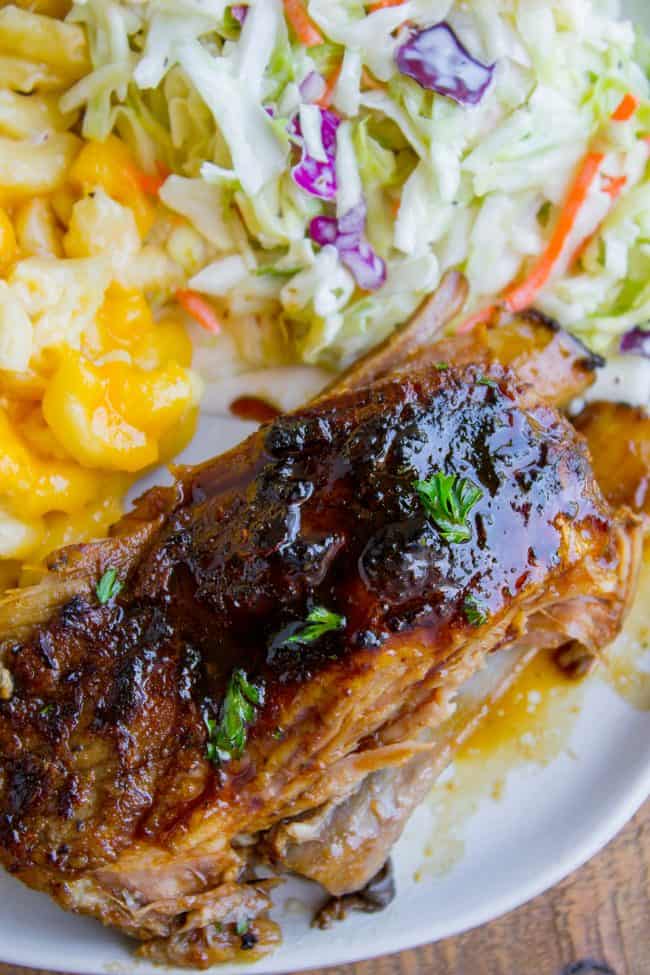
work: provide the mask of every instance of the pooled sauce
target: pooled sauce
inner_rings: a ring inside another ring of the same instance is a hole
[[[280,412],[277,408],[261,398],[254,396],[240,396],[231,403],[229,407],[230,413],[239,419],[252,422],[263,423],[273,420],[279,416]]]
[[[513,757],[545,763],[557,756],[560,731],[554,722],[560,711],[574,714],[578,714],[584,683],[568,679],[554,662],[551,654],[543,652],[535,657],[493,710],[484,719],[456,756],[456,763],[479,760],[484,761],[496,754],[512,753]]]
[[[489,798],[498,801],[503,793],[508,773],[515,768],[530,763],[546,766],[566,749],[581,707],[585,684],[567,678],[553,661],[551,654],[542,652],[532,660],[457,752],[452,766],[431,791],[428,801],[433,820],[431,838],[424,851],[424,863],[415,876],[416,880],[445,873],[463,856],[465,848],[463,833],[468,820],[477,812],[482,801]]]
[[[431,838],[424,851],[424,862],[414,877],[416,881],[446,873],[464,854],[465,844],[463,836],[466,824],[486,798],[497,801],[502,797],[509,771],[527,764],[547,765],[565,751],[570,753],[570,739],[581,708],[588,680],[603,680],[637,709],[650,710],[650,552],[647,548],[641,573],[638,594],[623,632],[607,652],[607,659],[589,679],[577,682],[565,676],[555,663],[551,654],[542,652],[525,668],[496,706],[491,709],[456,754],[453,764],[432,789],[428,801],[432,816]]]
[[[598,676],[605,681],[634,707],[640,710],[650,710],[650,550],[646,549],[639,582],[639,596],[636,600],[624,629],[620,636],[608,650],[606,662],[598,671]]]

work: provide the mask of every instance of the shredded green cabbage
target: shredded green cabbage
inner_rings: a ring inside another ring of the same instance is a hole
[[[339,368],[383,338],[436,287],[447,268],[460,268],[470,281],[469,313],[489,303],[542,253],[581,158],[595,145],[605,154],[603,172],[626,183],[614,206],[601,181],[596,181],[574,231],[573,248],[593,234],[576,265],[564,257],[537,304],[601,353],[614,350],[623,332],[650,319],[650,191],[647,136],[650,132],[650,42],[632,24],[618,18],[618,5],[610,0],[413,0],[369,14],[362,0],[304,0],[311,20],[326,40],[322,46],[304,48],[286,23],[282,0],[250,0],[243,25],[223,0],[76,0],[69,17],[87,27],[94,69],[63,97],[63,109],[85,108],[84,135],[101,140],[114,130],[131,144],[146,170],[161,162],[174,170],[160,194],[167,207],[187,217],[208,243],[208,265],[191,284],[221,302],[229,328],[246,335],[247,356],[256,327],[261,337],[256,364],[297,359]],[[411,30],[430,26],[445,20],[477,60],[496,65],[493,82],[478,106],[465,106],[424,88],[398,71],[394,53]],[[315,247],[308,232],[314,216],[346,214],[362,196],[367,206],[366,239],[387,265],[387,282],[374,294],[361,293],[333,246]],[[338,71],[330,108],[342,121],[337,134],[337,200],[330,202],[306,193],[291,176],[299,148],[287,128],[298,117],[306,150],[321,164],[325,162],[317,109],[305,94],[314,73],[327,83]],[[639,99],[639,109],[629,121],[611,122],[612,114],[626,92]]]

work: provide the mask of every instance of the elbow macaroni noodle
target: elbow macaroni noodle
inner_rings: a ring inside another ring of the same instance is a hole
[[[113,135],[103,143],[86,142],[77,135],[77,114],[60,111],[60,96],[90,69],[85,33],[79,26],[61,21],[70,6],[65,0],[25,0],[17,4],[0,3],[0,589],[36,579],[47,554],[57,547],[101,535],[120,515],[123,496],[137,474],[175,455],[193,435],[201,386],[191,369],[192,347],[179,313],[167,317],[160,309],[186,279],[186,254],[203,245],[188,223],[163,211],[154,190],[146,186],[126,145]]]

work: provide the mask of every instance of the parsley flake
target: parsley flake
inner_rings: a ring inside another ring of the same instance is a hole
[[[465,617],[470,624],[475,627],[479,627],[483,625],[487,622],[488,616],[483,606],[478,601],[475,596],[470,594],[464,599],[463,610]]]
[[[448,363],[444,361],[440,361],[435,363],[435,368],[439,371],[445,371],[450,369],[449,363]]]
[[[55,705],[51,703],[42,707],[39,713],[41,717],[46,717],[50,715],[54,710]]]
[[[456,475],[448,475],[442,472],[437,472],[427,479],[415,481],[413,485],[429,517],[436,525],[442,538],[449,542],[456,543],[468,542],[471,538],[472,532],[468,517],[471,510],[483,496],[483,491],[470,480]]]
[[[333,612],[320,605],[312,609],[305,622],[300,624],[300,628],[284,641],[284,645],[307,645],[315,642],[327,633],[343,629],[346,624],[346,620],[343,616]]]
[[[104,573],[96,587],[96,595],[101,605],[107,604],[119,594],[123,587],[123,583],[118,579],[116,569],[110,568]]]
[[[498,384],[497,381],[489,377],[483,376],[476,381],[478,385],[486,386],[492,388],[498,388]]]
[[[236,932],[238,936],[242,937],[248,932],[250,927],[250,923],[248,919],[237,921]]]
[[[248,729],[257,719],[258,709],[264,702],[264,688],[250,682],[245,671],[236,668],[230,678],[218,721],[209,717],[204,718],[209,738],[207,746],[207,758],[216,765],[224,764],[230,760],[240,758],[244,752],[248,735]]]

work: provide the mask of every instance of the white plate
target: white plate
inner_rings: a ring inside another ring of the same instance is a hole
[[[395,852],[398,897],[388,910],[375,916],[355,916],[327,933],[310,930],[308,908],[298,909],[297,897],[306,905],[318,903],[321,896],[313,886],[293,881],[280,888],[277,916],[282,922],[285,943],[278,952],[249,970],[270,975],[345,963],[404,949],[453,935],[489,921],[545,891],[591,857],[616,834],[650,794],[650,714],[635,711],[604,684],[590,683],[569,747],[547,767],[526,766],[510,773],[505,794],[498,803],[488,799],[463,830],[465,853],[446,874],[416,882],[413,875],[422,864],[424,847],[432,838],[431,811],[425,806],[416,813]],[[160,973],[160,969],[134,962],[129,942],[93,921],[64,914],[46,897],[30,891],[4,874],[0,878],[0,961],[32,967],[100,975],[107,973]],[[218,453],[237,442],[251,428],[234,420],[204,420],[199,435],[183,459],[191,463]],[[647,0],[629,0],[628,10],[650,25]],[[222,975],[242,974],[242,966],[218,968]]]

